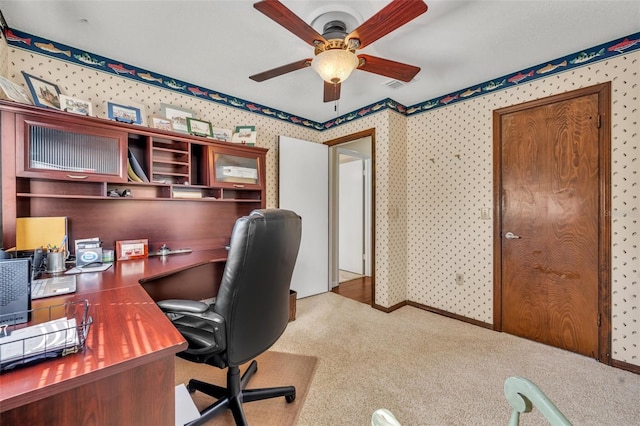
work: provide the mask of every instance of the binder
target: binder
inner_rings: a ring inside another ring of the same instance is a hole
[[[137,159],[130,149],[128,153],[130,168],[134,175],[139,178],[141,182],[149,182],[149,180]],[[133,180],[138,181],[138,180],[132,177]]]
[[[67,231],[67,217],[27,217],[16,219],[16,251],[29,251],[37,249],[35,248],[47,247],[48,245],[58,247],[66,241]]]

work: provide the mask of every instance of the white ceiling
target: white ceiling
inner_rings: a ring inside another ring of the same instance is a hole
[[[250,75],[313,56],[313,48],[252,7],[254,0],[163,0],[89,0],[79,1],[57,0],[0,0],[0,9],[10,27],[147,70],[316,121],[323,122],[387,98],[409,106],[431,99],[640,31],[640,0],[502,0],[427,0],[429,11],[358,52],[419,66],[421,70],[415,81],[398,89],[386,87],[389,78],[357,70],[343,83],[340,102],[323,103],[323,81],[310,67],[259,83],[249,80]],[[355,16],[359,25],[386,5],[389,0],[326,1],[282,0],[286,6],[308,23],[322,12],[333,11],[347,12]]]

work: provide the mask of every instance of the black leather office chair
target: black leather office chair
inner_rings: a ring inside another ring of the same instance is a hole
[[[191,379],[187,387],[190,392],[197,390],[219,399],[201,412],[201,417],[188,425],[199,425],[227,409],[231,410],[237,425],[246,425],[246,420],[242,406],[243,403],[282,396],[290,403],[295,400],[295,386],[260,389],[245,389],[251,377],[257,370],[256,357],[270,348],[285,330],[289,317],[289,297],[290,283],[299,248],[301,236],[301,218],[292,211],[278,209],[254,210],[250,215],[238,219],[233,229],[227,261],[218,294],[213,304],[187,300],[165,300],[157,303],[189,343],[189,348],[177,355],[193,362],[205,363],[221,368],[227,368],[227,388]],[[251,360],[251,364],[241,378],[239,366]]]

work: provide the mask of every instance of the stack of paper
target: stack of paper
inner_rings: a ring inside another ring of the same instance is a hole
[[[75,318],[70,319],[62,318],[24,328],[11,331],[8,336],[4,336],[6,329],[0,335],[0,354],[0,367],[4,368],[13,362],[20,361],[26,362],[43,355],[50,356],[56,356],[61,355],[66,351],[73,351],[79,344]]]

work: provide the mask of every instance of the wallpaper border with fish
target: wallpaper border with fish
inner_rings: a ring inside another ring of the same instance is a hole
[[[323,131],[387,109],[409,116],[440,108],[520,84],[604,60],[640,49],[640,32],[605,43],[509,74],[496,78],[441,96],[407,107],[389,98],[381,100],[323,123],[314,121],[230,95],[179,80],[65,45],[14,29],[6,28],[4,32],[8,43],[12,46],[98,70],[177,92],[181,94],[203,99],[230,107],[258,114],[308,128]]]

